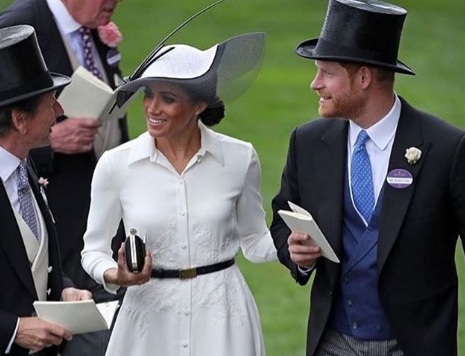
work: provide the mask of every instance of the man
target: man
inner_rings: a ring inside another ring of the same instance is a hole
[[[54,345],[59,345],[63,339],[71,339],[71,333],[60,326],[47,322],[34,315],[33,302],[37,300],[74,300],[91,299],[90,291],[75,289],[71,281],[62,274],[60,256],[52,217],[40,191],[37,176],[27,164],[27,157],[30,150],[49,144],[51,128],[63,111],[54,95],[56,90],[70,83],[69,77],[50,73],[47,69],[40,52],[34,30],[31,26],[23,25],[0,29],[0,123],[0,227],[0,278],[5,289],[0,295],[0,353],[14,356],[25,355],[45,349],[43,355],[57,355],[57,349]]]
[[[73,118],[61,116],[53,128],[51,136],[51,146],[30,152],[39,174],[48,180],[47,194],[50,207],[56,222],[64,271],[78,286],[92,291],[95,301],[100,302],[123,298],[124,287],[116,297],[107,293],[83,271],[80,261],[80,253],[83,247],[83,235],[85,231],[90,200],[90,189],[93,172],[98,158],[104,150],[114,147],[128,139],[127,125],[125,118],[108,122],[101,127],[97,118]],[[112,87],[116,87],[120,72],[118,65],[120,56],[116,48],[110,47],[103,43],[98,34],[98,27],[108,24],[119,0],[17,0],[0,15],[0,27],[18,24],[30,24],[36,29],[38,41],[49,70],[70,76],[80,64],[90,70],[97,69],[98,75]],[[99,332],[90,334],[79,335],[65,345],[62,356],[77,355],[81,356],[90,355],[95,356],[104,355],[110,332]],[[90,52],[84,52],[84,41],[80,31],[83,26],[90,29],[91,39]],[[115,252],[125,237],[121,228],[114,241]],[[92,58],[95,69],[88,67],[89,53],[93,54]]]
[[[414,108],[394,92],[394,73],[414,74],[412,70],[397,59],[400,38],[406,11],[400,7],[379,1],[331,0],[320,37],[302,42],[296,50],[300,56],[315,60],[317,73],[310,86],[319,96],[319,114],[324,118],[300,126],[292,134],[280,190],[272,202],[274,215],[271,229],[280,261],[287,266],[298,283],[304,285],[314,273],[307,336],[307,355],[327,356],[370,355],[394,355],[417,356],[457,355],[457,307],[458,284],[454,258],[458,235],[465,236],[465,133],[435,117]],[[339,264],[322,257],[320,248],[303,232],[289,230],[277,213],[279,209],[289,210],[288,201],[295,203],[310,212],[340,260]]]

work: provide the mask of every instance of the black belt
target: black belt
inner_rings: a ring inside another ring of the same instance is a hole
[[[185,269],[175,270],[154,268],[151,272],[151,278],[158,278],[162,279],[166,278],[170,278],[187,279],[194,278],[198,275],[206,274],[219,271],[227,268],[231,266],[235,263],[235,258],[222,262],[200,267]]]

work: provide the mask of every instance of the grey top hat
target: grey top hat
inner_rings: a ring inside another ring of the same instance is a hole
[[[70,78],[66,76],[49,72],[47,68],[38,44],[34,28],[28,25],[18,25],[0,29],[0,108],[29,98],[58,89],[65,86],[70,83]]]
[[[297,46],[296,53],[305,58],[333,61],[349,62],[365,64],[386,69],[405,74],[415,75],[409,67],[397,59],[402,29],[407,12],[406,10],[398,6],[377,0],[330,0],[322,30],[319,38],[306,40]]]

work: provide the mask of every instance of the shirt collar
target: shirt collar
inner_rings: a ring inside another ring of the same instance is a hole
[[[47,3],[51,11],[60,30],[63,34],[68,35],[78,30],[82,25],[77,22],[71,15],[61,0],[47,0]]]
[[[370,138],[374,143],[380,150],[384,150],[393,138],[395,133],[400,116],[401,107],[401,103],[397,95],[395,95],[395,100],[393,105],[391,109],[388,114],[375,124],[366,130]],[[350,142],[353,150],[357,138],[362,128],[350,120],[349,123],[349,132]]]
[[[156,148],[154,138],[147,132],[145,132],[136,139],[129,155],[128,160],[128,165],[137,161],[148,158],[152,162],[156,162],[158,158],[159,152]],[[220,135],[207,127],[199,121],[199,127],[201,135],[201,147],[197,155],[204,156],[208,153],[222,165],[224,165],[224,157],[220,141]]]
[[[20,159],[6,150],[2,147],[0,145],[0,176],[3,181],[3,182],[7,181],[17,168],[18,167],[20,163]]]

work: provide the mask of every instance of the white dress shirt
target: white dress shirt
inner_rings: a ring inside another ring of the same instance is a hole
[[[366,142],[366,148],[369,156],[372,171],[374,195],[376,204],[381,190],[387,175],[389,160],[400,115],[401,107],[401,103],[399,99],[396,95],[394,104],[389,113],[373,126],[365,130],[370,138]],[[348,148],[348,158],[347,163],[349,182],[349,187],[351,187],[350,181],[351,173],[350,175],[351,164],[350,164],[357,137],[362,129],[351,120],[349,121]],[[358,215],[366,222],[361,214]],[[351,189],[352,202],[353,202],[352,191]]]

